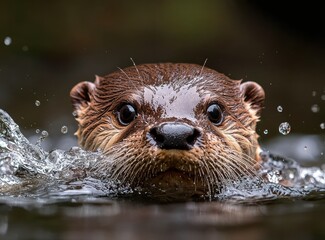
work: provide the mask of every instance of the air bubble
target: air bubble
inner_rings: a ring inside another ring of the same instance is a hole
[[[6,46],[7,46],[11,45],[12,41],[11,37],[7,36],[6,38],[5,36],[4,43]]]
[[[283,107],[282,106],[278,106],[277,109],[278,112],[282,112],[283,111]]]
[[[308,148],[307,146],[304,146],[304,147],[305,152]]]
[[[41,104],[39,100],[37,100],[36,99],[35,104],[37,107],[41,105],[39,104]]]
[[[311,110],[313,113],[318,113],[320,109],[320,108],[317,104],[313,104],[315,105],[312,105]]]
[[[279,127],[279,132],[284,135],[286,135],[290,133],[291,129],[291,127],[289,123],[288,122],[284,122],[280,124]]]
[[[321,97],[321,100],[325,101],[325,95],[324,93]]]
[[[314,98],[317,94],[317,92],[316,91],[312,91],[312,95]]]
[[[268,134],[268,130],[266,128],[263,133],[266,135]]]
[[[37,135],[38,134],[40,133],[40,129],[36,129],[35,131]]]
[[[61,128],[61,132],[64,134],[66,134],[68,131],[68,127],[66,126],[62,126]]]

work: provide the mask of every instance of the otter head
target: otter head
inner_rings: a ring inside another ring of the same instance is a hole
[[[87,150],[100,150],[109,157],[109,161],[102,161],[96,165],[97,170],[101,172],[106,171],[113,178],[137,188],[154,196],[176,198],[187,198],[195,196],[210,196],[218,191],[225,181],[232,181],[246,175],[254,174],[259,155],[258,136],[255,131],[256,126],[264,100],[264,91],[259,85],[253,82],[244,82],[232,80],[222,74],[215,71],[201,66],[190,64],[171,64],[148,64],[130,67],[113,73],[103,77],[96,77],[95,83],[85,82],[80,83],[71,90],[71,97],[79,127],[77,133],[79,144]]]

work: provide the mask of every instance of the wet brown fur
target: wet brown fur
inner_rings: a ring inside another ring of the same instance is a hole
[[[258,136],[255,131],[256,126],[264,100],[264,91],[258,84],[251,82],[242,83],[238,80],[231,80],[226,76],[211,69],[193,64],[147,64],[121,69],[104,77],[97,77],[94,83],[86,82],[79,83],[71,91],[71,97],[79,127],[77,133],[79,144],[85,149],[94,151],[100,149],[114,160],[96,164],[98,171],[110,171],[113,178],[117,179],[122,182],[146,189],[159,195],[167,192],[176,194],[180,192],[189,196],[196,194],[213,194],[224,182],[234,180],[246,175],[254,175],[259,158]],[[159,123],[176,121],[185,123],[199,129],[202,134],[194,148],[187,150],[165,150],[157,148],[148,139],[148,132],[151,127]],[[144,101],[144,88],[155,89],[156,86],[166,86],[179,94],[187,94],[183,86],[195,87],[200,97],[200,101],[193,111],[196,117],[190,118],[167,115],[163,104],[155,109],[152,104]],[[138,116],[129,126],[120,125],[116,117],[116,109],[123,103],[132,103],[138,111]],[[207,105],[212,102],[216,102],[223,106],[224,120],[220,126],[216,126],[209,121],[206,114]]]

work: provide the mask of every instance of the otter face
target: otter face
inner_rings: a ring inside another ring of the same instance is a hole
[[[258,84],[251,82],[242,83],[231,79],[213,70],[192,64],[147,64],[127,68],[103,77],[96,77],[95,83],[85,82],[80,83],[73,88],[70,93],[79,126],[77,133],[79,144],[87,150],[100,150],[114,160],[97,163],[96,168],[102,172],[106,169],[113,178],[158,196],[165,195],[176,196],[180,195],[185,198],[191,197],[195,195],[211,195],[219,189],[224,182],[235,180],[246,175],[253,175],[259,159],[258,153],[259,149],[255,127],[260,115],[264,99],[264,91]]]

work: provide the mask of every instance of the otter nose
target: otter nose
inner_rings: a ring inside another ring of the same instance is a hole
[[[175,149],[188,150],[192,148],[200,135],[200,131],[195,128],[185,124],[179,123],[164,123],[152,128],[149,133],[156,143],[159,148],[164,149]]]

